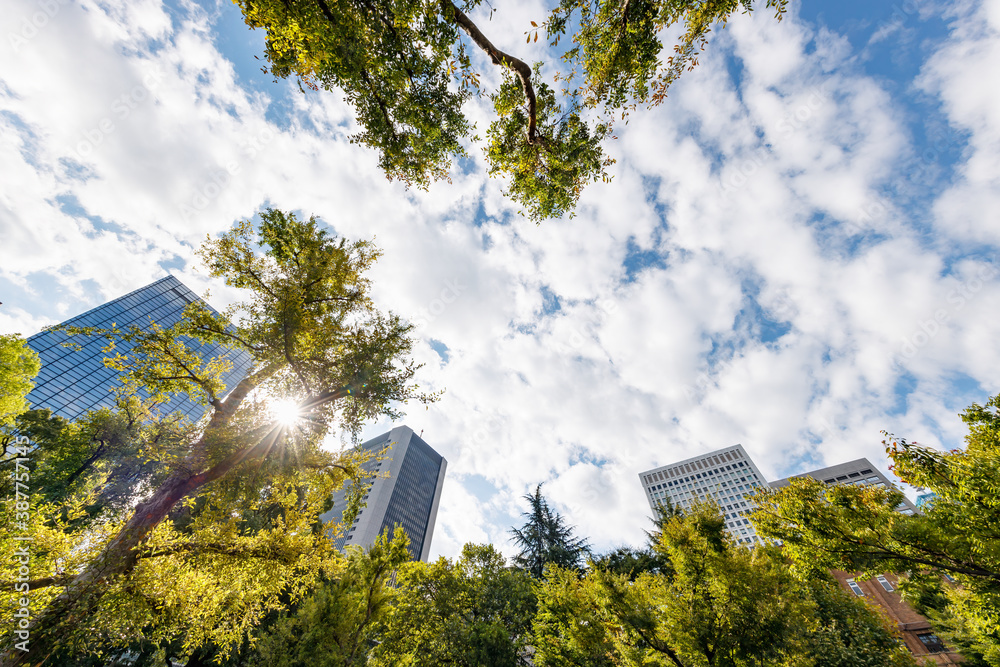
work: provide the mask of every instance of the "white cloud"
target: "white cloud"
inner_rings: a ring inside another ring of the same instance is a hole
[[[198,271],[192,252],[201,239],[268,205],[319,215],[345,237],[374,238],[385,254],[373,274],[378,301],[418,323],[421,384],[448,392],[430,410],[416,409],[404,420],[450,461],[432,554],[455,555],[465,541],[495,540],[510,554],[506,531],[522,510],[521,496],[542,481],[555,506],[599,548],[641,540],[648,513],[636,473],[650,467],[742,441],[768,475],[786,474],[795,460],[836,462],[865,455],[884,468],[879,429],[953,446],[963,432],[954,411],[998,386],[1000,325],[987,316],[1000,307],[996,222],[998,105],[984,81],[997,49],[997,8],[968,6],[952,18],[952,33],[928,59],[919,85],[939,97],[950,122],[970,135],[955,185],[933,203],[936,237],[928,239],[913,202],[894,190],[915,158],[907,102],[877,77],[868,75],[845,37],[790,16],[779,25],[764,14],[737,17],[660,108],[635,113],[613,146],[615,180],[586,190],[576,219],[534,225],[519,216],[480,164],[424,191],[407,191],[378,172],[374,154],[347,141],[356,124],[337,93],[300,94],[291,83],[249,85],[217,40],[218,30],[243,31],[226,13],[186,4],[169,12],[149,2],[65,4],[24,45],[0,47],[0,281],[12,292],[0,311],[0,329],[28,332],[147,283],[168,270],[221,305],[235,295]],[[506,6],[488,27],[506,48],[520,49],[528,19],[542,15],[537,2]],[[38,6],[21,0],[10,9],[16,26]],[[470,108],[482,131],[490,110],[480,101]],[[726,56],[739,56],[739,80],[731,76]],[[430,343],[447,346],[446,362]]]

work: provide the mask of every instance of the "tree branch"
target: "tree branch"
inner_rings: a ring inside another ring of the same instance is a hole
[[[498,49],[490,41],[480,30],[476,24],[450,0],[440,0],[445,16],[452,15],[456,24],[464,30],[478,47],[488,54],[495,65],[505,67],[515,73],[521,81],[523,91],[527,101],[529,122],[527,134],[527,140],[530,145],[539,145],[545,142],[537,130],[537,102],[531,79],[531,69],[525,62]]]

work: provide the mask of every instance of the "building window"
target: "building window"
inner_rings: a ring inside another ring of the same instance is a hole
[[[882,575],[878,575],[877,578],[878,581],[887,592],[893,592],[894,589],[890,582]]]
[[[943,652],[946,650],[944,645],[936,635],[932,633],[926,633],[922,634],[918,634],[917,636],[930,653],[938,653]]]
[[[846,582],[851,589],[857,596],[862,597],[864,596],[864,592],[853,578],[846,580]]]

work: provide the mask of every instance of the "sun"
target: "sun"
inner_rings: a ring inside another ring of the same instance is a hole
[[[280,399],[270,402],[270,411],[272,418],[285,425],[292,425],[301,419],[302,415],[297,402],[289,399]]]

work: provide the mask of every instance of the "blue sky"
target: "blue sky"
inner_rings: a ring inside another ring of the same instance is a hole
[[[961,442],[960,408],[1000,391],[1000,259],[1000,90],[983,84],[1000,79],[1000,6],[974,2],[794,2],[780,25],[763,10],[716,32],[701,65],[678,83],[663,106],[635,113],[610,147],[615,180],[586,190],[576,218],[531,224],[502,195],[502,183],[487,179],[477,145],[446,182],[415,192],[384,180],[371,153],[348,142],[356,127],[350,110],[336,93],[309,93],[260,72],[262,37],[246,29],[235,5],[207,2],[14,0],[0,54],[0,329],[26,335],[171,273],[220,307],[236,296],[201,272],[192,254],[200,240],[269,205],[317,215],[344,236],[374,238],[386,253],[374,273],[378,301],[416,323],[422,384],[447,391],[441,402],[404,419],[450,461],[433,554],[455,555],[465,541],[506,542],[524,495],[540,482],[555,504],[599,548],[642,541],[648,513],[637,472],[740,442],[772,479],[866,455],[885,470],[882,428],[930,445],[950,447]],[[541,1],[516,0],[479,19],[493,42],[529,60],[551,59],[542,45],[522,43],[525,29],[546,11]],[[467,110],[481,130],[489,121],[489,108],[473,100]],[[487,86],[499,82],[494,67],[479,60]]]

